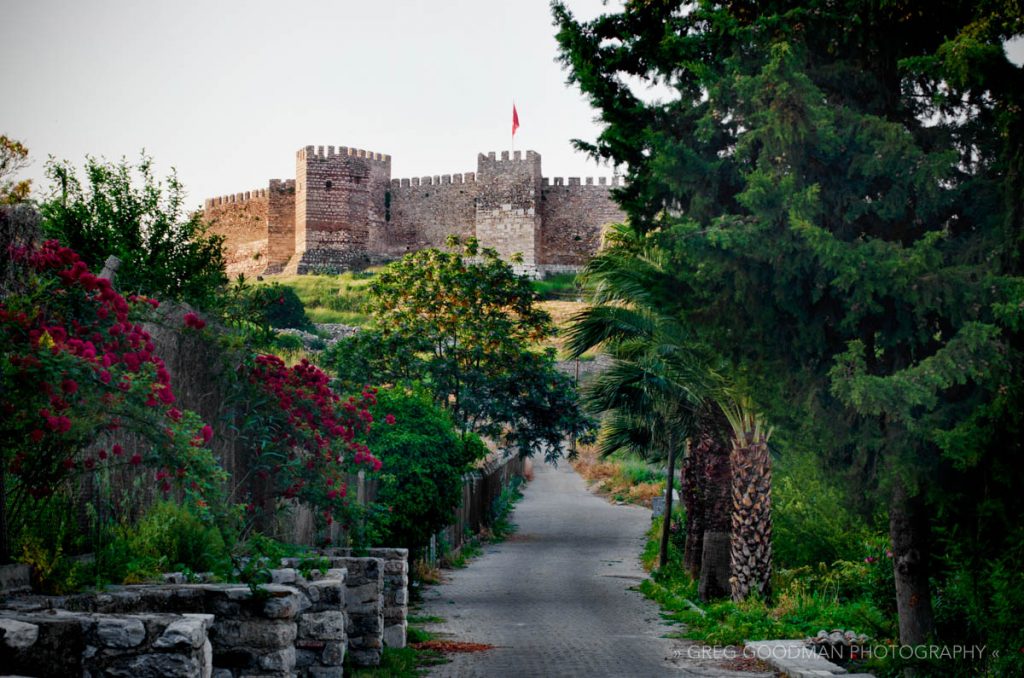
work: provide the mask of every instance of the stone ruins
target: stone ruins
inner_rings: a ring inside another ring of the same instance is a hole
[[[495,248],[506,261],[519,254],[518,271],[536,277],[549,273],[577,270],[598,249],[602,227],[625,219],[610,193],[620,180],[542,177],[540,155],[533,151],[478,154],[476,172],[398,179],[391,179],[391,156],[347,147],[307,146],[297,152],[295,180],[272,179],[266,188],[205,200],[205,215],[213,232],[225,236],[229,275],[335,272],[386,262],[414,250],[444,246],[447,236],[476,237],[482,246]]]

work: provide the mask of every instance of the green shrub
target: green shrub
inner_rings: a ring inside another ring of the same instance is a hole
[[[775,466],[772,488],[773,502],[774,557],[778,567],[791,568],[829,564],[839,560],[858,560],[866,557],[862,550],[871,533],[864,520],[846,508],[847,503],[842,492],[826,478],[819,461],[813,455],[796,451],[788,452]]]
[[[303,304],[293,289],[276,283],[268,285],[262,285],[256,288],[258,303],[262,306],[264,315],[271,327],[279,329],[284,328],[291,328],[311,331],[315,329],[306,314]]]
[[[382,461],[377,498],[367,517],[369,537],[381,544],[406,547],[415,553],[428,543],[431,536],[450,522],[461,498],[462,484],[461,478],[471,462],[485,454],[487,449],[475,435],[469,434],[464,438],[459,438],[449,415],[433,404],[426,394],[398,388],[379,390],[376,411],[393,415],[396,423],[390,425],[378,419],[368,435],[367,446]]]

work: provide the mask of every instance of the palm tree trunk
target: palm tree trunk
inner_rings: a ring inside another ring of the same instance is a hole
[[[676,455],[675,435],[670,433],[669,441],[668,460],[668,471],[666,483],[665,512],[662,527],[662,531],[659,558],[659,569],[665,568],[668,562],[668,554],[670,533],[672,518],[672,509],[675,459]]]
[[[733,421],[734,437],[730,460],[732,480],[732,489],[731,594],[734,601],[743,600],[753,593],[766,598],[770,595],[772,561],[771,462],[767,441],[770,434],[761,424],[759,418],[750,411],[740,410],[738,419]]]
[[[705,523],[698,594],[702,602],[730,595],[730,553],[732,506],[731,493],[731,479],[728,449],[723,435],[719,430],[711,429],[708,433],[710,441],[702,475],[705,500]]]

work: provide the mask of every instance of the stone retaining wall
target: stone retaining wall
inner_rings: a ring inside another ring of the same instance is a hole
[[[24,597],[6,601],[11,614],[61,614],[84,613],[106,615],[127,615],[200,613],[210,618],[209,637],[212,655],[213,678],[234,678],[243,676],[333,678],[342,676],[342,667],[347,648],[346,618],[347,574],[344,569],[333,569],[307,580],[293,569],[273,570],[274,583],[260,586],[255,594],[248,586],[233,584],[173,584],[113,587],[102,593],[59,597]]]
[[[3,673],[42,676],[94,676],[134,678],[209,678],[213,675],[212,650],[208,635],[214,617],[207,614],[156,614],[114,615],[51,610],[43,612],[0,611],[0,669]]]

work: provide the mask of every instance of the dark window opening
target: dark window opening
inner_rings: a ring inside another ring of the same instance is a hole
[[[333,184],[331,180],[327,180],[324,185],[326,190],[329,191],[332,189]]]

